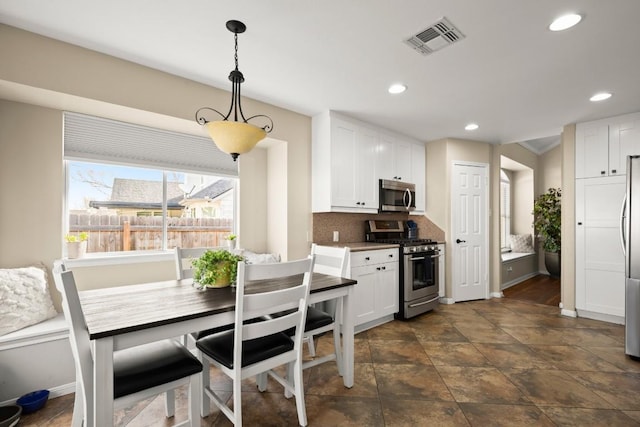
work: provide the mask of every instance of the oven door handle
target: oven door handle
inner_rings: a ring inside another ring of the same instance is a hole
[[[438,255],[433,255],[431,256],[432,260],[434,258],[438,258],[442,256],[442,254],[436,254]]]
[[[437,296],[434,298],[429,300],[414,304],[411,304],[407,307],[412,308],[417,307],[423,305],[433,302],[439,299],[441,297]]]
[[[416,261],[423,260],[426,258],[424,257],[416,257],[408,259],[411,261]]]

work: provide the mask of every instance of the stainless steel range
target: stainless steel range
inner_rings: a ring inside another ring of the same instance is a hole
[[[396,318],[407,319],[431,310],[439,304],[439,285],[438,280],[439,274],[438,259],[441,255],[436,242],[429,239],[420,239],[407,237],[417,235],[414,229],[407,227],[405,222],[393,220],[368,220],[365,225],[366,230],[365,239],[370,242],[399,244],[400,257],[399,274],[399,312]]]

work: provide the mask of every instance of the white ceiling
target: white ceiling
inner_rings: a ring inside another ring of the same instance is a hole
[[[538,153],[555,144],[564,124],[640,111],[640,58],[638,54],[640,5],[639,0],[547,0],[525,1],[503,0],[320,0],[236,0],[230,1],[192,0],[187,2],[146,0],[114,0],[101,2],[81,0],[1,0],[0,22],[229,90],[227,77],[233,66],[233,36],[225,27],[226,20],[237,19],[247,24],[247,32],[239,36],[239,68],[244,74],[243,95],[311,116],[329,108],[424,141],[450,137],[497,143],[525,142]],[[402,41],[431,25],[444,16],[467,37],[428,56],[421,56]],[[585,16],[578,26],[563,32],[552,33],[547,28],[552,19],[566,12],[576,12]],[[587,98],[601,90],[613,92],[611,100],[593,104]],[[391,96],[386,89],[394,81],[407,84],[407,93]],[[475,121],[481,127],[472,133],[464,130],[465,124]],[[224,110],[228,106],[211,106]]]

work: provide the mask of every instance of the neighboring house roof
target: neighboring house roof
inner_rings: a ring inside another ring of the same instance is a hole
[[[227,192],[233,188],[233,181],[225,179],[221,179],[217,181],[197,192],[187,197],[185,197],[181,200],[184,202],[196,200],[213,200]]]
[[[126,208],[157,209],[162,208],[163,192],[163,183],[160,181],[138,180],[134,179],[114,178],[110,200],[106,201],[90,201],[89,206],[96,208],[102,207],[115,208]],[[176,182],[168,182],[167,186],[168,202],[167,207],[172,210],[179,209],[183,207],[179,202],[184,196],[184,192],[180,187],[180,183]]]
[[[106,201],[90,201],[90,207],[97,208],[103,207],[110,208],[124,208],[157,209],[162,208],[162,182],[155,181],[115,178],[112,189],[110,200]],[[233,188],[233,181],[222,179],[215,182],[190,196],[186,197],[178,182],[167,182],[167,189],[168,197],[167,208],[171,210],[183,209],[185,205],[198,201],[207,200],[214,200]]]

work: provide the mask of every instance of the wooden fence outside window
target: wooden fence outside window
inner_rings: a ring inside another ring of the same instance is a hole
[[[162,250],[162,217],[147,217],[89,214],[71,214],[69,218],[69,234],[76,234],[84,232],[89,234],[87,249],[87,253],[151,250]],[[186,248],[223,246],[225,237],[231,233],[233,228],[233,220],[229,218],[167,218],[167,248],[181,247]]]

